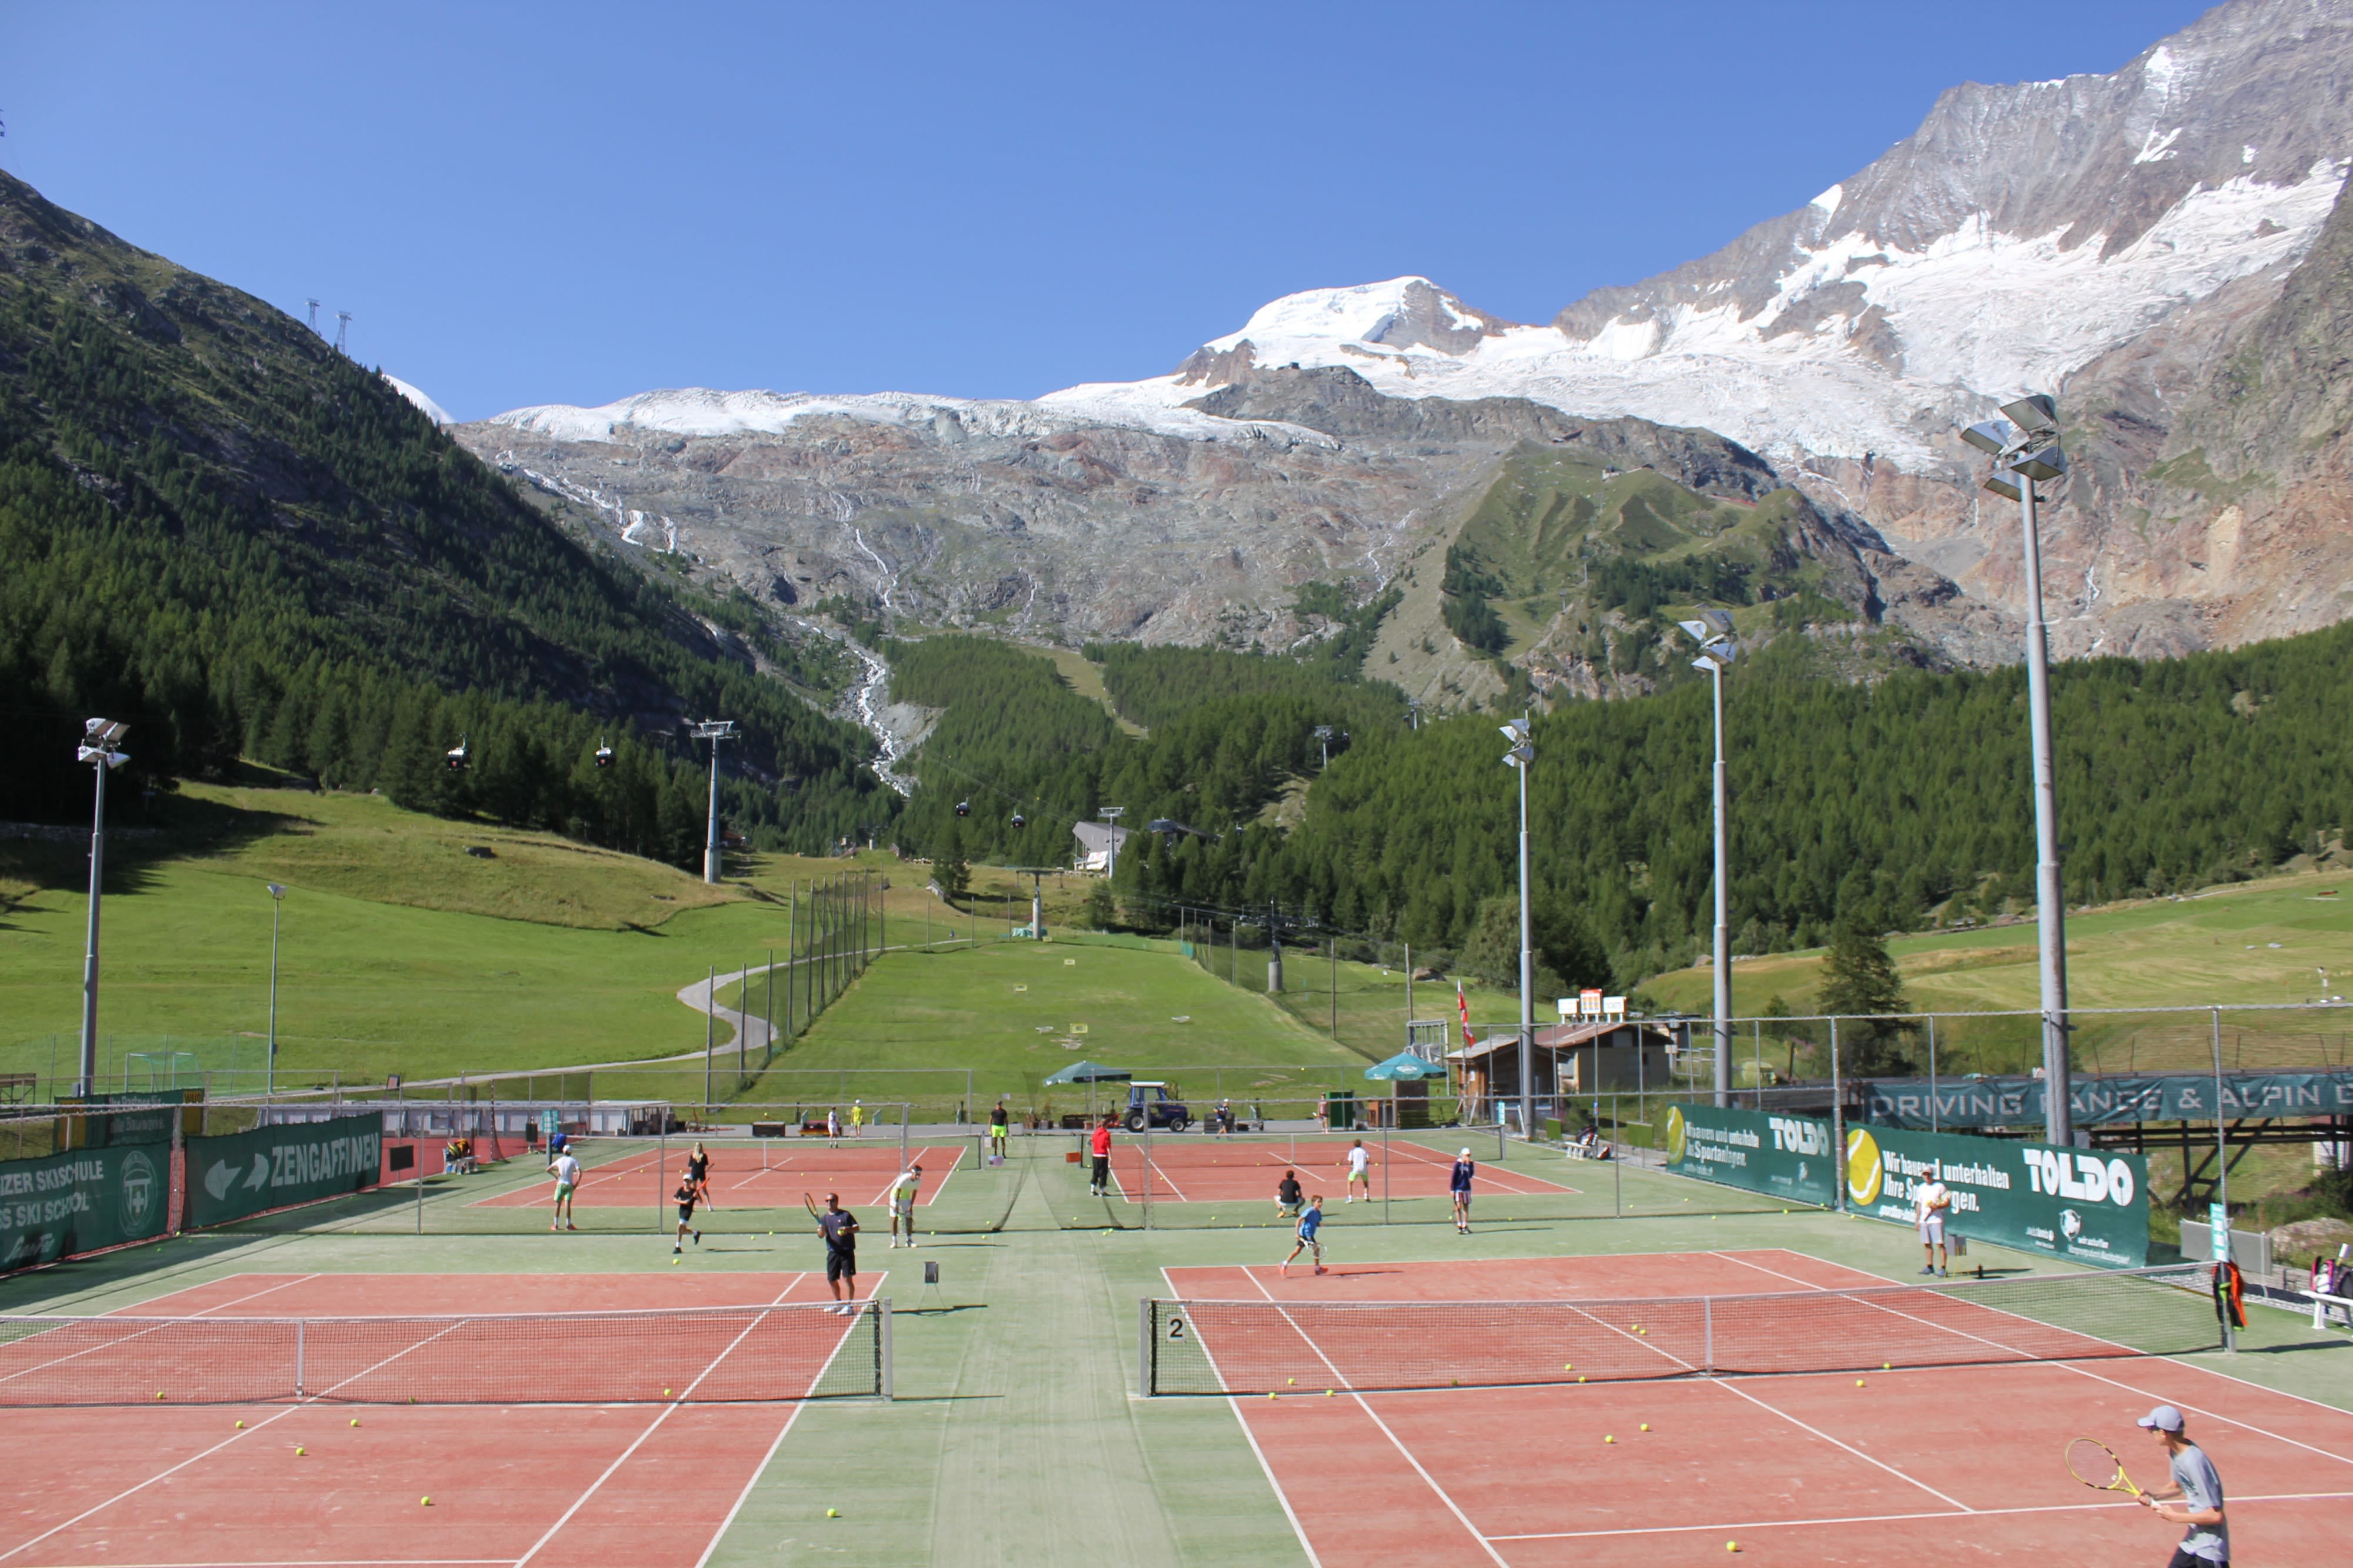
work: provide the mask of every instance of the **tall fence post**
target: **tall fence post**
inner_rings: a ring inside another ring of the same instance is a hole
[[[1834,1213],[1847,1210],[1846,1147],[1837,1017],[1829,1019],[1831,1071],[1832,1096],[1832,1137]]]
[[[1932,1013],[1927,1019],[1927,1034],[1930,1089],[1931,1129],[1932,1134],[1939,1131],[1938,1082],[1936,1033],[1936,1017]]]

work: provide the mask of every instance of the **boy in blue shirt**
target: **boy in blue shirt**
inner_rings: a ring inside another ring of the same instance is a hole
[[[1327,1271],[1323,1260],[1324,1251],[1318,1234],[1324,1216],[1322,1207],[1324,1201],[1323,1194],[1315,1194],[1310,1200],[1308,1207],[1298,1222],[1296,1245],[1279,1268],[1279,1278],[1287,1278],[1288,1265],[1304,1250],[1312,1250],[1314,1260],[1314,1273],[1320,1276]]]

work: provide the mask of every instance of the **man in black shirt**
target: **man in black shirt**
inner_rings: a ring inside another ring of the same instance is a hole
[[[1303,1198],[1302,1188],[1293,1170],[1286,1170],[1278,1184],[1276,1197],[1279,1217],[1299,1217]]]
[[[857,1223],[853,1215],[840,1207],[838,1194],[828,1194],[825,1211],[818,1218],[818,1228],[826,1245],[826,1268],[828,1284],[838,1305],[826,1310],[845,1316],[853,1316],[857,1310],[855,1289]]]
[[[680,1184],[673,1195],[677,1205],[677,1226],[673,1249],[674,1255],[681,1253],[684,1243],[690,1235],[699,1246],[700,1231],[691,1225],[700,1194],[700,1184],[691,1166],[682,1172]]]

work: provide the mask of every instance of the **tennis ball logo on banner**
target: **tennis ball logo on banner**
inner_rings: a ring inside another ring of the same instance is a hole
[[[1858,1128],[1849,1131],[1847,1142],[1846,1177],[1849,1197],[1856,1205],[1867,1207],[1876,1203],[1884,1186],[1884,1163],[1879,1145],[1870,1131]]]
[[[157,1195],[157,1173],[153,1163],[145,1154],[134,1149],[125,1153],[121,1160],[119,1195],[122,1227],[127,1235],[142,1235],[148,1230]]]
[[[1683,1161],[1685,1152],[1686,1129],[1683,1118],[1678,1107],[1669,1106],[1665,1126],[1666,1152],[1670,1163]]]

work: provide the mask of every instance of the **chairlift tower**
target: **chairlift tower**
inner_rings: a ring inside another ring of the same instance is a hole
[[[693,739],[707,741],[711,743],[712,762],[703,880],[710,885],[718,885],[722,879],[722,845],[718,802],[719,749],[721,742],[736,739],[733,721],[705,721],[694,722],[690,732]]]
[[[338,353],[348,357],[347,342],[348,325],[352,319],[352,313],[347,311],[337,311],[338,331],[333,347]]]
[[[315,336],[318,332],[318,312],[322,303],[319,299],[305,299],[308,309],[308,325]]]

